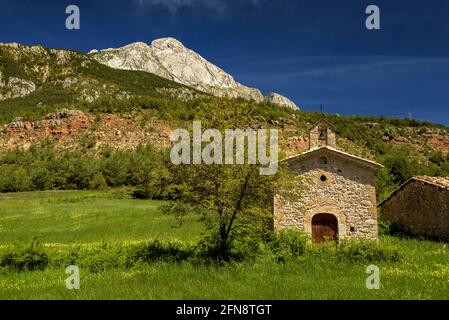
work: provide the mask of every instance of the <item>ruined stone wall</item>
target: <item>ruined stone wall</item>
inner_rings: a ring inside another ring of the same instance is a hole
[[[337,217],[339,224],[339,238],[362,238],[377,239],[378,235],[375,183],[374,173],[370,170],[339,157],[324,153],[327,159],[328,164],[323,164],[319,156],[304,160],[297,160],[290,165],[290,169],[297,173],[297,193],[299,197],[293,201],[287,199],[280,194],[275,196],[274,207],[274,225],[276,230],[295,228],[311,234],[311,224],[313,216],[320,213],[330,213]],[[326,176],[326,181],[322,181],[322,176]]]
[[[449,190],[448,190],[419,181],[413,181],[405,186],[388,200],[381,205],[381,213],[382,219],[397,225],[408,234],[416,236],[423,236],[435,238],[449,239]]]

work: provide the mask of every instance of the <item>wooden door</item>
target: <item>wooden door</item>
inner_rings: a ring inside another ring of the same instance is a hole
[[[318,214],[313,217],[312,222],[312,237],[314,243],[322,243],[326,241],[338,241],[338,222],[337,218],[333,215],[325,213],[321,214]]]

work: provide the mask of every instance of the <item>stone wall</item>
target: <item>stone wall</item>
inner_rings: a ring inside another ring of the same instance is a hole
[[[393,196],[381,205],[381,212],[382,219],[397,225],[405,232],[414,236],[424,236],[434,238],[449,239],[449,190],[442,188],[420,181],[413,180],[407,184]]]
[[[314,149],[325,146],[328,146],[332,148],[336,148],[336,136],[335,129],[330,126],[321,124],[312,128],[309,133],[309,150]],[[327,135],[326,140],[320,140],[320,134],[321,130],[325,130]]]
[[[360,165],[350,162],[343,158],[324,152],[320,155],[307,159],[299,158],[290,163],[290,169],[296,173],[298,200],[286,200],[281,194],[275,195],[274,208],[274,226],[276,230],[295,228],[311,234],[311,222],[314,215],[321,213],[330,213],[337,217],[339,224],[339,238],[360,238],[377,239],[378,233],[375,182],[375,177],[373,171]],[[322,163],[322,156],[327,157],[327,164]]]

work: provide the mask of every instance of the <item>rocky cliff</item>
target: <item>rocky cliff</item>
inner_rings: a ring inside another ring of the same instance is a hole
[[[266,102],[268,102],[284,106],[294,109],[298,108],[294,102],[287,98],[279,94],[275,93],[271,93],[264,97]]]
[[[218,67],[206,60],[195,52],[187,48],[180,42],[173,38],[164,38],[153,41],[151,45],[140,42],[131,44],[121,48],[113,49],[108,49],[100,51],[96,50],[92,50],[90,54],[99,62],[113,68],[128,70],[138,70],[152,73],[162,77],[194,88],[213,95],[221,97],[230,97],[235,98],[239,97],[260,102],[265,101],[293,108],[298,108],[292,101],[278,94],[271,94],[265,98],[258,89],[247,87],[235,81],[233,77]]]

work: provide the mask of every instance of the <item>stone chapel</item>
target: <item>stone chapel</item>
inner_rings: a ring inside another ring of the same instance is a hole
[[[375,174],[382,166],[375,162],[352,155],[337,149],[335,127],[325,120],[323,118],[309,129],[309,150],[299,155],[291,157],[285,160],[296,178],[298,187],[298,195],[294,201],[288,200],[280,192],[274,196],[274,224],[275,230],[294,228],[309,234],[315,243],[319,243],[329,240],[339,240],[347,238],[354,238],[377,239],[378,231]]]

